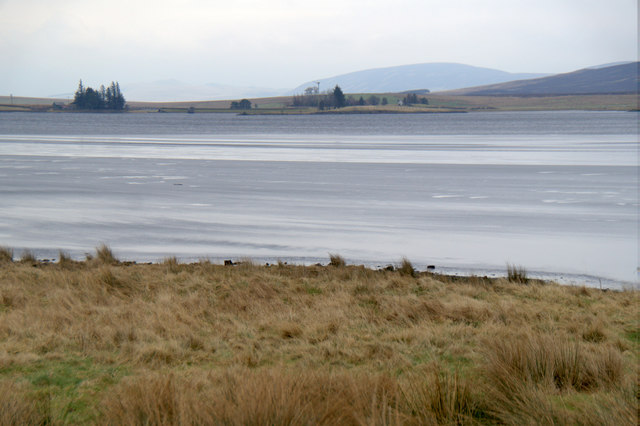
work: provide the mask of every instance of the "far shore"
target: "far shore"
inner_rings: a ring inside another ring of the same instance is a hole
[[[440,113],[502,111],[550,111],[573,110],[596,111],[638,111],[639,99],[637,94],[560,95],[556,96],[467,96],[434,93],[425,95],[429,101],[428,105],[415,105],[407,106],[397,105],[402,94],[375,94],[389,99],[389,105],[379,105],[351,106],[338,109],[321,110],[307,107],[292,107],[292,97],[250,98],[253,108],[245,110],[230,109],[231,100],[162,102],[127,101],[127,112],[134,113],[230,113],[250,115],[345,114],[373,114]],[[83,112],[69,108],[70,99],[14,97],[0,96],[0,112]],[[353,97],[368,96],[371,94],[348,94]]]

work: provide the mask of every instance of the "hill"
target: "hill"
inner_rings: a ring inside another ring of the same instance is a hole
[[[458,95],[491,96],[536,96],[569,95],[614,94],[629,94],[638,93],[640,87],[639,68],[640,62],[634,62],[605,67],[588,68],[572,72],[539,78],[515,81],[451,91],[447,94]]]
[[[382,93],[401,92],[409,90],[426,89],[433,91],[442,91],[474,86],[484,85],[545,76],[547,74],[517,73],[511,73],[493,69],[454,63],[424,63],[418,64],[398,66],[365,70],[307,82],[293,89],[289,94],[299,94],[304,92],[305,88],[316,85],[319,80],[321,91],[333,88],[337,84],[347,93]]]

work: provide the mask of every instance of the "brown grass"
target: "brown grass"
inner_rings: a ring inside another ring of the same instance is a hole
[[[109,250],[99,250],[93,260],[80,263],[66,259],[57,264],[6,262],[0,267],[0,384],[13,397],[0,402],[0,424],[43,422],[81,424],[461,424],[489,423],[636,424],[638,343],[637,292],[600,291],[532,282],[525,286],[504,279],[456,278],[423,273],[406,274],[399,271],[377,271],[355,266],[330,267],[281,265],[266,267],[247,262],[231,267],[208,263],[181,264],[173,257],[153,266],[120,263]]]
[[[13,249],[12,249],[8,247],[0,246],[0,264],[10,262],[12,262],[14,254]]]

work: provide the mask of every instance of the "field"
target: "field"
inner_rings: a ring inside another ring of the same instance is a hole
[[[15,261],[11,249],[0,249],[0,424],[497,424],[637,424],[639,335],[638,294],[634,291],[606,291],[529,281],[523,268],[509,267],[509,278],[451,277],[414,271],[409,260],[382,271],[346,264],[335,254],[327,266],[257,265],[247,261],[229,267],[204,261],[185,265],[171,257],[158,264],[120,263],[104,245],[85,261],[74,261],[62,253],[57,263],[37,261],[28,251]]]

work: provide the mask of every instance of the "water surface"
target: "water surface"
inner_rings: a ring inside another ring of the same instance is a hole
[[[0,114],[0,244],[33,250],[41,257],[55,257],[59,247],[79,256],[104,241],[122,258],[155,261],[173,254],[184,260],[250,257],[263,261],[286,260],[298,262],[326,261],[328,252],[338,252],[351,261],[377,266],[407,257],[420,267],[433,264],[442,272],[502,274],[507,262],[525,266],[535,274],[571,282],[614,286],[637,281],[638,253],[638,114],[615,112],[465,113],[461,114],[312,116],[239,116],[227,114]]]

